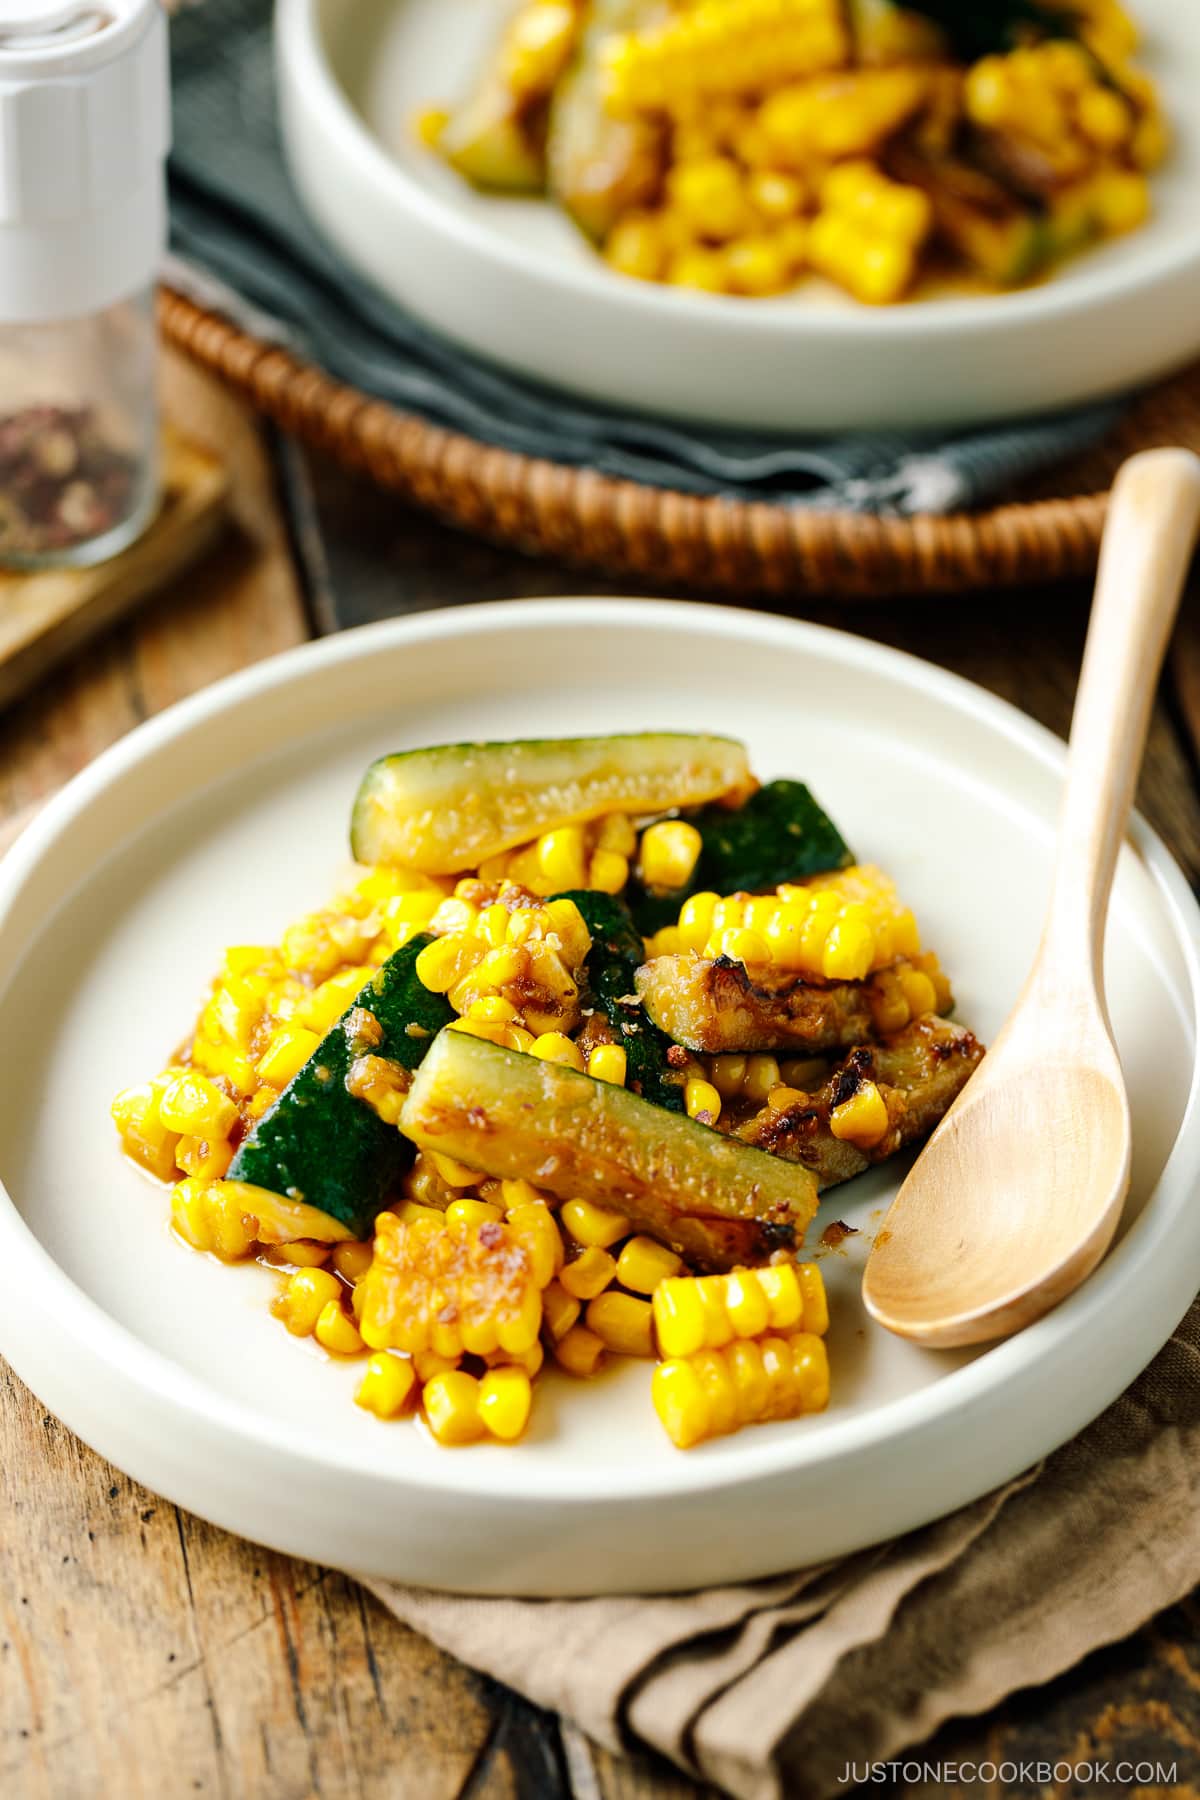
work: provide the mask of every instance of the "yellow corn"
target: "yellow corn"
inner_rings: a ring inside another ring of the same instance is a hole
[[[829,1367],[824,1340],[809,1331],[734,1342],[722,1350],[707,1349],[660,1363],[652,1379],[652,1400],[661,1421],[676,1446],[683,1450],[711,1437],[734,1431],[747,1424],[789,1418],[824,1410],[829,1398]]]
[[[321,1267],[300,1270],[289,1278],[282,1292],[272,1304],[272,1313],[285,1324],[289,1332],[297,1336],[312,1335],[326,1305],[331,1302],[337,1303],[342,1290],[336,1276]]]
[[[358,1354],[366,1347],[354,1323],[345,1312],[336,1298],[326,1302],[319,1313],[314,1330],[315,1339],[327,1350],[335,1354],[346,1356]]]
[[[412,1363],[407,1359],[384,1352],[377,1352],[368,1358],[363,1379],[355,1394],[356,1404],[382,1419],[391,1419],[403,1410],[414,1387],[415,1377]]]
[[[693,949],[708,957],[744,953],[737,960],[749,959],[776,973],[810,973],[826,979],[862,980],[874,969],[883,969],[900,957],[916,957],[921,945],[912,912],[902,904],[893,882],[874,867],[862,866],[821,875],[802,883],[782,884],[773,896],[695,894],[680,909],[678,928],[681,949]]]
[[[551,1031],[542,1034],[535,1039],[529,1053],[539,1059],[569,1067],[584,1072],[584,1061],[582,1052],[574,1041],[561,1032]]]
[[[160,1106],[165,1080],[160,1080],[124,1089],[112,1103],[112,1115],[120,1134],[124,1152],[160,1179],[169,1181],[176,1169],[176,1153],[180,1140],[178,1133],[169,1129],[161,1118]]]
[[[590,1053],[587,1064],[587,1073],[596,1079],[624,1086],[627,1073],[627,1053],[623,1046],[615,1044],[601,1044]]]
[[[737,1338],[757,1337],[767,1330],[778,1332],[802,1329],[819,1334],[827,1328],[827,1310],[822,1279],[815,1264],[778,1264],[759,1269],[736,1270],[726,1275],[673,1277],[657,1284],[652,1301],[655,1331],[661,1355],[684,1358],[701,1349],[720,1349]]]
[[[262,1081],[278,1089],[287,1085],[307,1062],[322,1041],[316,1032],[302,1026],[282,1026],[272,1035],[265,1052],[257,1064],[257,1074]]]
[[[627,1217],[614,1210],[604,1208],[588,1201],[576,1200],[563,1203],[560,1209],[559,1216],[563,1226],[578,1243],[584,1246],[605,1250],[629,1233],[630,1227]]]
[[[617,1259],[616,1279],[622,1286],[641,1294],[652,1294],[663,1280],[679,1274],[683,1267],[682,1259],[675,1253],[653,1239],[643,1236],[628,1238]]]
[[[757,122],[775,166],[788,171],[810,172],[836,160],[870,156],[924,104],[931,90],[931,75],[927,67],[913,64],[881,69],[860,69],[773,88],[758,108]]]
[[[583,887],[585,879],[584,829],[578,825],[562,826],[543,835],[537,841],[536,851],[540,872],[552,891]]]
[[[372,1258],[372,1248],[370,1243],[351,1240],[334,1247],[331,1259],[334,1268],[344,1281],[353,1286],[361,1279],[370,1265]]]
[[[478,1412],[483,1426],[491,1435],[506,1442],[519,1438],[528,1423],[532,1402],[532,1388],[529,1374],[522,1368],[510,1365],[491,1368],[479,1383]]]
[[[422,1406],[431,1431],[436,1440],[443,1445],[462,1445],[478,1440],[484,1433],[485,1427],[480,1414],[480,1382],[466,1372],[456,1370],[435,1375],[425,1384],[422,1395]]]
[[[445,1216],[447,1225],[466,1228],[501,1219],[503,1215],[500,1208],[487,1202],[473,1198],[463,1197],[451,1202],[446,1209]]]
[[[850,1142],[864,1150],[870,1149],[884,1138],[889,1128],[889,1116],[885,1100],[874,1082],[864,1081],[851,1098],[833,1107],[830,1116],[830,1130],[836,1138]]]
[[[172,1221],[180,1236],[195,1249],[212,1253],[227,1261],[240,1260],[249,1254],[256,1240],[258,1219],[249,1218],[237,1190],[237,1185],[190,1178],[177,1184],[172,1194]]]
[[[599,849],[592,854],[588,867],[587,884],[590,889],[611,894],[620,893],[627,883],[629,872],[629,864],[626,857],[617,852]]]
[[[650,1358],[653,1354],[651,1305],[647,1301],[615,1292],[604,1292],[591,1301],[586,1310],[586,1325],[613,1353]]]
[[[779,79],[788,80],[839,67],[848,60],[852,45],[837,0],[698,0],[696,4],[639,33],[616,35],[605,45],[604,72],[607,101],[615,111],[672,108],[710,97],[756,93]]]
[[[484,1355],[499,1349],[521,1354],[536,1342],[542,1319],[541,1293],[528,1252],[508,1225],[492,1218],[479,1223],[419,1217],[407,1222],[386,1212],[378,1219],[373,1262],[355,1289],[361,1297],[360,1330],[370,1348],[427,1351],[452,1359],[464,1353]]]
[[[178,1142],[175,1152],[175,1162],[185,1175],[204,1181],[220,1180],[226,1173],[232,1161],[234,1150],[232,1143],[224,1139],[210,1140],[183,1136]]]
[[[208,1138],[222,1138],[228,1135],[237,1117],[237,1107],[223,1092],[204,1076],[190,1070],[176,1076],[165,1085],[159,1103],[159,1116],[164,1126],[180,1134]]]
[[[512,1206],[506,1215],[510,1233],[525,1250],[529,1258],[532,1277],[538,1289],[546,1289],[562,1266],[564,1255],[562,1239],[552,1213],[542,1200]]]
[[[589,1246],[573,1261],[564,1265],[557,1278],[567,1292],[579,1300],[590,1301],[612,1282],[616,1269],[616,1261],[607,1250]]]
[[[704,1080],[692,1078],[686,1081],[684,1088],[685,1105],[689,1117],[711,1126],[716,1125],[721,1109],[721,1096],[716,1087]]]
[[[544,1321],[551,1342],[557,1343],[569,1332],[579,1319],[582,1309],[582,1302],[562,1286],[561,1282],[554,1280],[545,1288],[543,1295]]]
[[[476,1186],[482,1178],[480,1172],[448,1156],[433,1151],[431,1160],[439,1176],[446,1185],[456,1190]],[[499,1216],[494,1213],[490,1216]]]
[[[554,1344],[554,1355],[559,1364],[571,1374],[581,1378],[588,1378],[596,1373],[603,1359],[605,1348],[603,1341],[593,1331],[582,1325],[574,1325]]]

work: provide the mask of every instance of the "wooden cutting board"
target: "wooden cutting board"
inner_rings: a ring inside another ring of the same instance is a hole
[[[89,568],[22,571],[0,569],[0,708],[36,683],[53,666],[161,588],[210,547],[225,526],[229,479],[221,463],[209,452],[166,427],[163,444],[164,478],[160,510],[141,538],[107,562]]]

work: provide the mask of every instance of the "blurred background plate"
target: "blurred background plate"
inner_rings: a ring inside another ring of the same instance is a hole
[[[1115,392],[1165,373],[1200,349],[1200,8],[1167,0],[1137,0],[1136,16],[1145,29],[1144,65],[1157,81],[1178,140],[1167,166],[1154,178],[1155,216],[1145,228],[1079,256],[1040,285],[1009,293],[925,299],[890,308],[862,308],[824,287],[773,300],[744,301],[625,280],[605,268],[563,215],[541,201],[481,196],[413,140],[412,117],[418,109],[459,95],[507,11],[505,0],[279,0],[277,23],[282,119],[292,175],[315,218],[341,252],[390,296],[464,345],[515,370],[601,401],[729,426],[810,431],[953,426],[1050,410]]]

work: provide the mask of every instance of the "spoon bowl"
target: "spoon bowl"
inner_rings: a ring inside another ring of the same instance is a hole
[[[1109,896],[1147,734],[1155,686],[1200,521],[1200,459],[1183,450],[1145,452],[1124,465],[1114,486],[1073,722],[1053,887],[1039,954],[1016,1008],[980,1067],[942,1122],[897,1194],[868,1260],[862,1293],[869,1312],[888,1329],[929,1346],[955,1347],[1007,1336],[1032,1322],[1072,1292],[1099,1262],[1117,1229],[1131,1174],[1131,1128],[1128,1101],[1104,1001],[1103,939]]]

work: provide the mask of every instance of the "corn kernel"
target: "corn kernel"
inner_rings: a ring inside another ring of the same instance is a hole
[[[559,1216],[564,1227],[579,1244],[604,1251],[629,1233],[630,1227],[627,1217],[614,1210],[605,1208],[584,1200],[564,1202],[560,1209]]]
[[[324,1269],[301,1269],[289,1278],[283,1291],[272,1304],[272,1313],[283,1322],[290,1333],[297,1336],[312,1336],[324,1307],[331,1301],[338,1301],[342,1289],[335,1275]]]
[[[696,247],[678,252],[669,262],[667,279],[670,284],[718,293],[725,292],[726,278],[723,259],[715,252]]]
[[[594,1298],[610,1284],[616,1272],[616,1262],[606,1249],[591,1246],[584,1249],[576,1259],[563,1267],[558,1279],[568,1293],[581,1300],[588,1301]]]
[[[737,1270],[722,1276],[682,1276],[665,1279],[655,1287],[652,1304],[654,1323],[660,1354],[685,1358],[702,1349],[721,1349],[735,1338],[756,1337],[766,1330],[787,1331],[802,1325],[814,1332],[823,1310],[823,1284],[814,1264],[802,1280],[796,1264],[784,1263],[758,1269]],[[805,1311],[811,1296],[812,1312]]]
[[[874,948],[874,935],[869,924],[860,919],[848,918],[843,915],[833,926],[828,935],[822,957],[822,974],[830,980],[861,981],[869,971]]]
[[[480,1415],[480,1383],[471,1375],[458,1370],[436,1375],[425,1384],[422,1395],[422,1406],[431,1431],[436,1440],[443,1445],[460,1445],[477,1441],[484,1433],[485,1428]]]
[[[164,1088],[159,1104],[159,1116],[163,1125],[169,1130],[195,1137],[226,1138],[237,1118],[237,1107],[223,1092],[204,1076],[193,1072],[184,1072],[171,1080]]]
[[[1133,119],[1128,105],[1114,89],[1093,85],[1080,94],[1077,103],[1076,116],[1080,127],[1092,142],[1105,149],[1115,149],[1127,143],[1133,131]]]
[[[685,1083],[684,1092],[685,1104],[688,1116],[713,1127],[719,1118],[722,1103],[721,1096],[716,1087],[707,1081],[699,1079],[690,1079]]]
[[[764,937],[758,932],[743,928],[736,928],[722,933],[719,948],[720,954],[731,958],[748,967],[764,967],[771,962],[771,951]]]
[[[616,852],[599,849],[592,854],[588,870],[588,884],[591,889],[611,894],[620,893],[627,883],[629,872],[629,864],[626,857]]]
[[[554,1280],[545,1288],[543,1295],[543,1314],[545,1326],[551,1341],[557,1343],[577,1323],[582,1310],[581,1301],[565,1289],[559,1281]]]
[[[355,1394],[356,1404],[381,1419],[391,1419],[402,1411],[413,1389],[415,1377],[412,1363],[407,1359],[384,1352],[376,1352],[370,1356],[366,1364],[364,1376]]]
[[[121,1137],[124,1152],[160,1179],[167,1180],[174,1175],[179,1134],[168,1129],[161,1119],[159,1108],[163,1084],[159,1082],[124,1089],[113,1101],[111,1111]]]
[[[294,1078],[319,1046],[321,1039],[316,1033],[302,1026],[281,1026],[270,1038],[266,1051],[257,1064],[258,1076],[265,1082],[280,1090]]]
[[[641,1294],[652,1294],[661,1281],[679,1274],[683,1267],[682,1259],[673,1251],[646,1236],[634,1236],[626,1242],[617,1259],[616,1280],[623,1286]]]
[[[726,267],[730,286],[734,292],[750,297],[760,297],[778,294],[791,285],[793,277],[792,263],[788,255],[773,235],[751,235],[729,242],[725,252]]]
[[[510,1024],[519,1018],[518,1009],[501,995],[490,995],[471,1000],[465,1016],[493,1023]]]
[[[595,1079],[621,1086],[625,1084],[627,1072],[627,1053],[623,1046],[616,1044],[601,1044],[590,1053],[587,1064],[587,1073]]]
[[[933,983],[929,976],[914,968],[906,967],[898,971],[897,979],[911,1017],[915,1018],[937,1011],[937,994]]]
[[[555,1343],[554,1352],[557,1362],[572,1375],[582,1378],[590,1377],[596,1373],[603,1359],[605,1348],[603,1341],[584,1325],[574,1325]]]
[[[520,1437],[528,1423],[532,1402],[532,1389],[529,1374],[520,1367],[509,1365],[490,1369],[480,1381],[478,1403],[479,1416],[486,1430],[493,1436],[509,1443]]]
[[[462,1360],[461,1353],[453,1356],[444,1356],[432,1350],[418,1350],[412,1354],[412,1364],[418,1380],[424,1384],[441,1374],[452,1372],[458,1368]]]
[[[431,1152],[430,1156],[433,1164],[442,1180],[449,1186],[456,1189],[475,1186],[482,1178],[480,1172],[442,1153]]]
[[[201,1138],[182,1137],[178,1140],[173,1159],[185,1175],[206,1182],[220,1180],[227,1172],[234,1154],[233,1145],[226,1139],[209,1140]]]
[[[578,1046],[562,1032],[550,1031],[542,1034],[536,1038],[529,1053],[540,1059],[569,1067],[584,1072],[584,1058]]]
[[[255,1241],[253,1224],[247,1220],[245,1209],[233,1187],[221,1182],[187,1179],[177,1184],[172,1193],[172,1221],[180,1236],[196,1250],[212,1253],[228,1261],[240,1260],[249,1253]]]
[[[470,951],[464,952],[463,940],[448,935],[426,946],[417,956],[415,970],[419,980],[429,991],[446,993],[455,985],[470,965]]]
[[[596,828],[596,847],[620,854],[628,860],[635,854],[637,846],[637,834],[631,818],[623,813],[609,813],[600,820]]]
[[[352,1240],[334,1246],[331,1260],[335,1271],[352,1286],[358,1282],[370,1266],[373,1253],[371,1243]]]
[[[712,1057],[710,1063],[710,1073],[712,1084],[722,1099],[732,1099],[740,1096],[747,1069],[747,1059],[744,1055],[720,1054]]]
[[[615,1292],[605,1292],[589,1302],[586,1313],[586,1326],[599,1337],[607,1349],[618,1354],[649,1358],[653,1356],[651,1307],[648,1301]]]
[[[366,1347],[352,1320],[347,1315],[337,1300],[330,1300],[323,1306],[318,1316],[314,1331],[315,1338],[326,1350],[339,1355],[348,1356],[360,1353]]]
[[[628,277],[651,281],[659,280],[662,275],[666,248],[660,223],[651,213],[628,213],[614,224],[604,244],[604,257],[611,267]]]
[[[874,1082],[863,1082],[852,1097],[833,1108],[830,1115],[830,1129],[835,1137],[852,1143],[862,1150],[871,1149],[884,1138],[889,1128],[889,1118],[885,1100]]]
[[[474,1227],[489,1221],[499,1221],[503,1214],[499,1207],[475,1198],[460,1198],[451,1202],[446,1209],[445,1218],[448,1225],[465,1228]]]
[[[683,820],[662,820],[643,831],[640,847],[640,873],[645,886],[655,889],[674,889],[685,887],[693,876],[703,845],[702,837],[696,827]]]
[[[505,1179],[500,1182],[500,1200],[506,1211],[529,1204],[545,1203],[546,1197],[537,1187],[523,1179]]]
[[[551,886],[551,891],[584,887],[585,880],[584,839],[582,826],[573,825],[560,827],[542,835],[537,841],[537,857],[540,870],[544,878]]]
[[[712,933],[714,913],[721,897],[714,893],[705,891],[693,895],[685,902],[680,912],[678,926],[681,949],[701,952]]]
[[[532,1278],[539,1288],[545,1289],[561,1268],[564,1258],[562,1239],[553,1215],[542,1200],[513,1207],[508,1211],[508,1224],[513,1235],[529,1255]]]
[[[742,1094],[744,1098],[760,1106],[765,1104],[771,1090],[781,1084],[779,1064],[775,1057],[767,1054],[754,1054],[747,1058],[746,1069],[742,1084]]]

